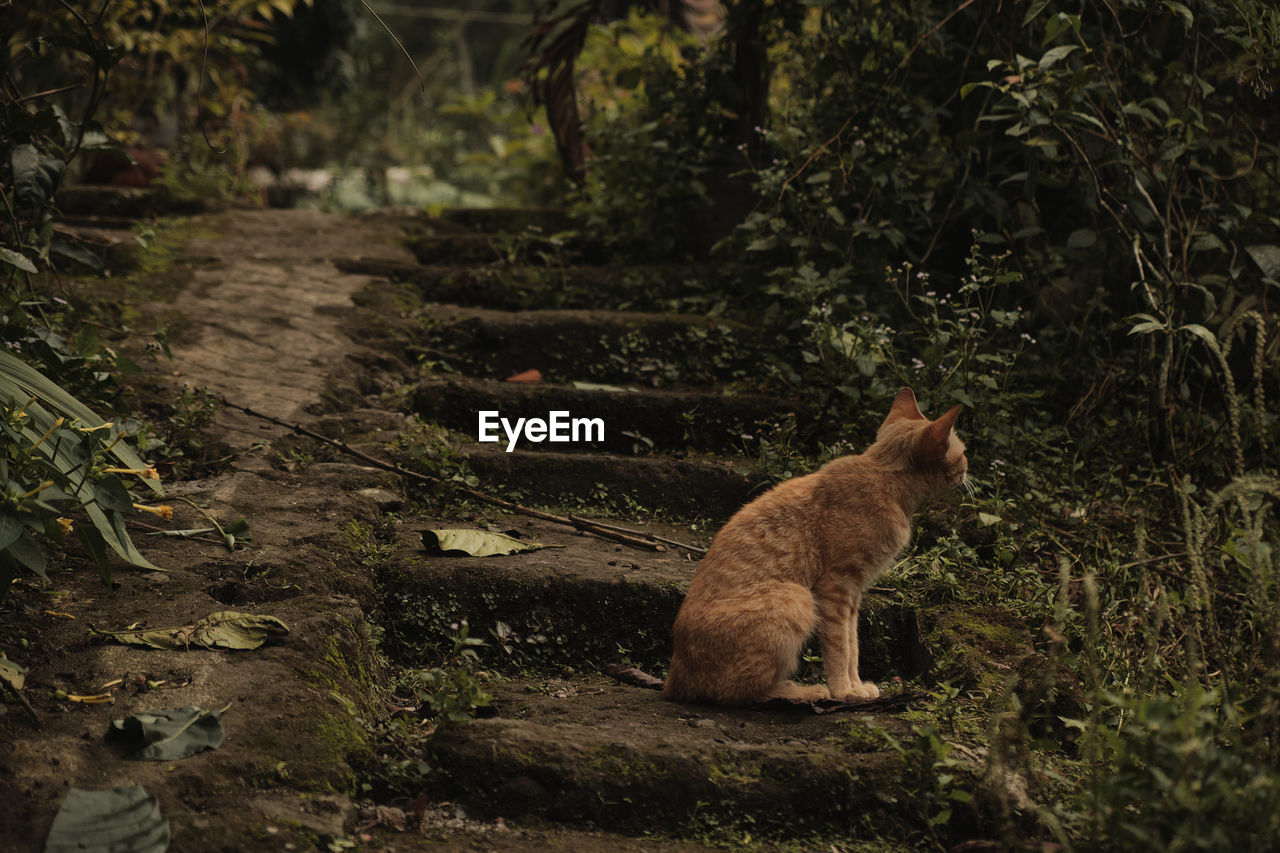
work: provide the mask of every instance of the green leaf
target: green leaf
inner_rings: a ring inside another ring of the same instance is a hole
[[[504,555],[541,549],[549,546],[538,543],[527,543],[504,534],[471,529],[422,530],[423,545],[427,550],[453,556],[472,556],[479,557]]]
[[[103,582],[109,584],[111,579],[109,558],[107,551],[107,543],[102,533],[96,526],[79,524],[76,529],[79,540],[91,558],[98,570]]]
[[[102,791],[91,791],[71,787],[54,819],[45,843],[44,853],[166,853],[170,840],[169,820],[161,815],[157,799],[149,794],[140,786],[125,786]]]
[[[1272,279],[1280,279],[1280,246],[1264,244],[1246,246],[1246,251],[1262,271],[1265,277]]]
[[[4,350],[0,350],[0,400],[7,397],[24,400],[34,395],[63,415],[77,419],[83,426],[91,428],[102,426],[105,422],[90,409],[54,382],[21,360]],[[147,466],[123,440],[115,443],[111,453],[127,468],[139,469]],[[156,480],[143,480],[145,484],[158,495],[163,495],[163,489]]]
[[[1185,331],[1200,338],[1210,345],[1211,349],[1217,350],[1220,346],[1218,338],[1208,329],[1202,325],[1198,324],[1187,324],[1179,327],[1179,331]]]
[[[1070,248],[1089,248],[1095,245],[1097,241],[1097,233],[1091,229],[1079,229],[1072,232],[1068,238],[1067,245]]]
[[[251,650],[261,647],[270,637],[279,637],[289,633],[287,627],[279,618],[231,611],[219,611],[208,615],[192,624],[183,626],[119,631],[94,631],[120,643],[159,649],[188,649],[192,646],[215,649]]]
[[[128,514],[134,511],[133,503],[124,485],[118,477],[108,476],[95,483],[93,489],[94,497],[99,506],[104,509]]]
[[[23,525],[21,521],[14,516],[8,515],[0,516],[0,550],[4,550],[20,536],[23,530]]]
[[[108,545],[127,561],[136,566],[157,571],[168,571],[153,564],[143,556],[129,538],[122,513],[105,511],[94,503],[86,503],[84,507],[85,512]]]
[[[39,272],[34,264],[24,255],[9,248],[0,246],[0,260],[25,272],[32,274]]]
[[[16,203],[19,208],[36,209],[46,206],[53,196],[65,165],[63,161],[41,154],[34,145],[26,144],[14,147],[11,158]]]
[[[1190,250],[1194,252],[1209,251],[1226,251],[1227,247],[1223,243],[1216,235],[1210,234],[1202,234],[1194,239]]]
[[[1003,520],[999,516],[983,512],[979,512],[978,517],[980,523],[984,526],[991,526],[1001,522]]]
[[[1167,0],[1162,5],[1167,9],[1179,15],[1183,19],[1184,27],[1188,33],[1194,25],[1194,16],[1191,10],[1183,3]]]
[[[114,720],[107,731],[107,740],[122,743],[131,750],[125,757],[131,760],[169,761],[185,758],[203,751],[217,749],[223,742],[224,732],[218,718],[229,708],[229,704],[221,709],[210,711],[194,706],[180,708],[140,712],[126,718]]]
[[[25,676],[28,671],[27,669],[4,657],[0,657],[0,679],[6,682],[16,690],[22,689],[25,683]]]
[[[1063,45],[1049,49],[1041,58],[1038,64],[1041,69],[1046,69],[1057,63],[1074,51],[1080,49],[1078,45]]]
[[[99,257],[82,245],[59,239],[55,239],[51,244],[50,249],[51,253],[61,256],[81,265],[95,272],[102,272],[104,268],[103,262]]]
[[[8,546],[7,551],[14,559],[43,579],[48,580],[46,572],[46,561],[43,549],[30,531],[23,530],[19,536]]]
[[[1022,22],[1024,27],[1036,18],[1049,4],[1050,0],[1035,0],[1031,4]]]

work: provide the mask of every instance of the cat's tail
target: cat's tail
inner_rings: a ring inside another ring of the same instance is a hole
[[[607,675],[624,684],[648,689],[661,690],[665,684],[663,680],[648,674],[633,666],[613,663],[604,665],[602,671]]]

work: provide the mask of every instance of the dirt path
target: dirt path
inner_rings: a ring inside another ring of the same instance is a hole
[[[0,850],[39,850],[66,789],[141,784],[160,801],[178,851],[324,849],[677,850],[754,838],[786,843],[910,833],[891,796],[905,768],[870,725],[905,734],[905,723],[892,716],[825,717],[688,708],[595,675],[600,664],[625,659],[660,672],[669,654],[669,625],[696,563],[684,551],[637,551],[553,525],[415,493],[396,477],[228,409],[212,429],[233,459],[216,477],[167,485],[226,524],[245,517],[253,539],[232,553],[213,541],[137,538],[165,574],[118,568],[110,592],[74,552],[48,588],[24,580],[4,604],[4,649],[30,669],[25,693],[43,721],[37,728],[10,703],[0,711]],[[763,344],[742,324],[611,308],[597,270],[510,267],[500,262],[494,237],[401,212],[348,220],[308,211],[237,211],[197,216],[187,223],[173,298],[139,307],[174,329],[173,363],[160,362],[154,380],[174,393],[185,382],[383,455],[398,435],[401,455],[560,512],[611,513],[629,525],[699,544],[763,483],[742,461],[741,443],[756,421],[804,410],[742,386],[741,379]],[[410,734],[385,739],[392,673],[439,664],[447,655],[452,627],[464,619],[487,644],[472,676],[495,697],[492,717],[427,738],[434,724],[409,721]],[[226,706],[224,746],[177,762],[126,762],[102,737],[111,720],[146,709]],[[254,652],[156,650],[101,643],[86,628],[181,625],[226,608],[280,618],[290,634]],[[863,651],[871,676],[913,675],[929,665],[913,613],[884,601],[869,607]],[[564,410],[604,422],[605,435],[559,444],[526,440],[515,453],[477,439],[477,413],[491,409],[514,421]],[[422,529],[481,526],[559,547],[498,559],[441,557],[423,551]],[[175,529],[206,524],[196,508],[175,500]],[[113,704],[83,704],[54,697],[110,692]],[[544,380],[533,384],[503,381],[531,368]],[[445,517],[418,514],[435,504]]]

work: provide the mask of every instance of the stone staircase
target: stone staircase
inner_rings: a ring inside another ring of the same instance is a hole
[[[494,698],[492,713],[467,726],[438,732],[422,757],[433,770],[423,777],[422,796],[462,806],[472,818],[571,831],[607,831],[635,841],[656,837],[829,846],[874,837],[907,837],[914,831],[906,764],[881,731],[901,740],[911,736],[901,714],[736,710],[680,705],[598,674],[605,663],[628,662],[660,675],[670,655],[670,627],[697,558],[676,547],[662,552],[633,549],[522,516],[485,512],[484,519],[555,548],[507,557],[465,558],[427,556],[417,532],[433,520],[412,519],[395,530],[397,548],[380,569],[384,650],[403,666],[430,665],[449,647],[448,626],[466,618],[473,634],[490,640],[480,662]],[[770,344],[756,329],[737,321],[629,308],[589,283],[631,275],[659,280],[664,269],[542,268],[508,264],[495,246],[512,246],[511,229],[537,227],[536,214],[448,212],[443,221],[415,218],[405,226],[419,264],[343,262],[350,271],[382,275],[402,283],[427,304],[408,309],[416,321],[405,351],[422,365],[403,397],[406,412],[448,428],[486,490],[512,490],[526,502],[589,515],[609,506],[629,516],[614,522],[705,547],[727,517],[767,486],[767,478],[742,460],[758,426],[794,414],[803,424],[814,417],[805,404],[759,390],[751,373]],[[861,623],[864,675],[884,681],[920,675],[930,665],[914,611],[873,595]],[[508,418],[545,418],[555,410],[604,421],[604,436],[572,443],[477,442],[480,411]],[[507,381],[532,370],[541,381]]]

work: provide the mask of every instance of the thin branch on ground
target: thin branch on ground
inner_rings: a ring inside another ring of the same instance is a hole
[[[702,549],[653,536],[647,533],[578,518],[555,515],[508,501],[471,488],[452,483],[435,476],[421,473],[370,455],[354,448],[344,441],[330,438],[296,423],[286,421],[232,402],[220,395],[219,400],[227,407],[287,429],[297,434],[313,439],[373,466],[415,481],[447,486],[460,494],[473,499],[514,513],[573,528],[582,532],[640,549],[665,552],[668,544],[687,549],[695,553],[704,553]]]

